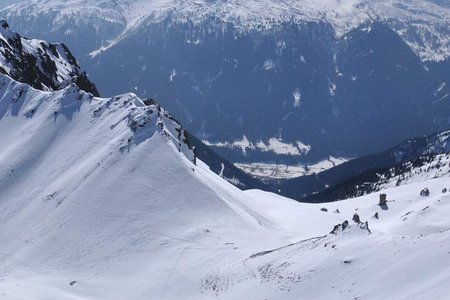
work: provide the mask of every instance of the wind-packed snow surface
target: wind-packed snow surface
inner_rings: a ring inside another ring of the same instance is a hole
[[[242,192],[211,172],[200,160],[194,165],[191,151],[177,139],[178,126],[163,109],[151,103],[147,106],[132,94],[105,99],[93,97],[72,85],[56,92],[39,91],[0,75],[0,216],[0,295],[6,299],[446,299],[450,291],[450,217],[450,194],[440,192],[450,186],[447,176],[386,190],[388,202],[383,208],[378,206],[378,194],[325,205],[307,205],[259,191]],[[423,198],[418,193],[427,186],[432,194]],[[358,224],[350,220],[356,211],[363,223]],[[379,220],[371,217],[378,211]]]

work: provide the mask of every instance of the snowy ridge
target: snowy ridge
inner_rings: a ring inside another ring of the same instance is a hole
[[[297,1],[293,0],[274,1],[264,0],[252,0],[248,1],[236,0],[215,1],[201,0],[184,1],[178,0],[163,0],[151,1],[137,0],[69,1],[54,0],[48,1],[33,0],[17,4],[5,9],[7,16],[16,15],[40,16],[38,14],[56,14],[54,21],[56,27],[62,27],[66,18],[74,19],[78,22],[87,22],[102,18],[107,22],[121,24],[125,28],[122,34],[98,51],[104,50],[140,28],[150,22],[158,22],[170,15],[175,20],[183,22],[187,20],[197,22],[207,17],[214,16],[226,22],[230,22],[243,29],[254,28],[268,28],[283,22],[327,22],[333,25],[339,37],[369,20],[381,20],[388,24],[420,55],[423,60],[442,60],[450,55],[450,34],[448,28],[450,21],[450,7],[442,1],[404,0],[322,0],[318,1],[308,0]]]
[[[441,154],[446,154],[450,152],[450,129],[427,137],[410,140],[408,140],[395,147],[393,155],[395,156],[397,162],[402,162],[406,158],[410,157],[409,160],[417,159],[422,156],[436,155]],[[413,153],[416,153],[415,156],[411,157],[409,156]]]
[[[354,188],[353,192],[350,192],[346,197],[354,197],[376,192],[386,189],[418,182],[424,182],[431,179],[438,178],[446,178],[450,177],[450,154],[446,153],[447,154],[432,154],[418,158],[377,173],[375,179],[358,184]]]
[[[396,168],[391,168],[389,173],[379,175],[379,180],[373,189],[380,191],[379,190],[415,182],[425,181],[434,178],[445,178],[450,177],[450,154],[440,154],[435,156],[421,158],[422,163],[419,163],[418,160],[406,163]]]
[[[4,21],[0,21],[0,72],[9,76],[21,82],[27,83],[36,88],[46,91],[61,89],[73,82],[77,84],[82,88],[91,93],[98,95],[96,88],[87,78],[86,74],[82,72],[76,60],[65,45],[61,44],[50,44],[44,41],[25,38],[9,29],[9,25]]]
[[[123,134],[118,134],[114,139],[121,142],[114,144],[121,151],[127,150],[132,144],[143,142],[157,132],[164,136],[190,161],[194,161],[194,155],[189,146],[188,136],[181,126],[170,114],[156,103],[148,100],[143,101],[134,94],[126,94],[106,99],[93,97],[92,95],[81,90],[73,83],[60,91],[46,93],[35,90],[24,84],[19,84],[2,75],[0,82],[2,101],[0,116],[10,115],[25,117],[30,120],[43,109],[46,113],[50,112],[56,123],[59,116],[71,119],[76,112],[84,105],[90,104],[90,110],[93,117],[91,124],[97,120],[110,119],[112,116],[120,122],[110,125],[111,131],[120,124],[126,124],[129,135],[127,139]]]
[[[196,172],[212,174],[202,162],[198,160],[199,166],[194,165],[194,153],[189,147],[186,135],[180,124],[166,111],[155,103],[141,100],[132,93],[109,98],[99,98],[83,91],[73,84],[60,91],[54,92],[43,92],[16,82],[0,74],[0,130],[7,132],[2,138],[8,146],[3,149],[0,157],[1,161],[9,161],[2,169],[0,185],[4,191],[12,190],[22,183],[23,176],[32,179],[33,175],[28,176],[34,168],[44,167],[51,169],[56,168],[65,174],[80,175],[83,182],[97,173],[106,171],[108,164],[117,165],[121,156],[126,162],[128,155],[137,155],[136,159],[141,160],[142,168],[148,166],[152,176],[141,179],[151,181],[165,168],[170,169],[174,159],[183,166],[182,179]],[[157,172],[150,167],[154,161],[139,157],[134,151],[152,151],[152,147],[161,148],[162,154],[168,157],[159,161],[163,169]],[[222,194],[221,200],[234,207],[239,214],[257,226],[261,226],[262,219],[257,222],[238,205],[228,201],[229,193],[218,188],[216,192]],[[67,178],[57,179],[54,169],[46,179],[50,182],[54,179],[54,184],[47,186],[30,185],[30,189],[46,190],[59,183],[67,186]],[[69,157],[60,161],[42,166],[43,161],[56,158],[52,156],[72,144],[72,151],[61,151],[58,157]],[[60,196],[61,202],[56,202],[56,207],[62,205],[67,195]],[[17,139],[15,130],[23,131],[21,139]],[[215,181],[223,185],[223,180],[218,176]],[[55,194],[50,194],[47,200],[53,199],[60,191]],[[198,182],[206,181],[199,175]],[[78,188],[79,183],[74,183],[72,187]],[[73,148],[81,141],[80,148]],[[59,148],[59,150],[47,149],[49,147]],[[217,185],[213,182],[209,179],[208,184]],[[128,179],[135,182],[136,178],[132,177]],[[239,189],[231,187],[234,192]],[[69,189],[66,194],[74,192]]]
[[[331,169],[332,174],[326,174],[332,178],[338,178],[338,180],[332,180],[332,184],[326,184],[325,188],[321,188],[316,192],[312,192],[305,201],[319,202],[328,201],[334,201],[356,197],[380,191],[380,190],[417,182],[423,182],[435,178],[448,178],[450,174],[450,131],[445,131],[434,135],[408,140],[382,153],[366,157],[359,158],[349,162],[347,164],[353,164],[353,168],[358,171],[349,174],[341,175],[339,168]]]
[[[214,248],[215,241],[201,242],[208,231],[225,227],[228,222],[241,228],[244,235],[267,223],[236,200],[237,189],[215,176],[202,163],[198,168],[187,158],[179,153],[179,145],[172,142],[178,126],[167,113],[154,104],[146,105],[132,94],[106,99],[96,98],[72,85],[58,92],[42,92],[0,75],[0,124],[2,148],[0,152],[0,186],[3,192],[0,201],[0,222],[3,228],[2,239],[8,246],[1,246],[2,275],[13,276],[21,282],[28,269],[39,278],[49,271],[55,274],[66,269],[82,271],[92,267],[99,273],[107,274],[111,268],[109,256],[116,262],[123,261],[123,249],[128,248],[138,256],[151,252],[161,261],[165,260],[167,245],[179,240],[192,241],[193,246]],[[7,294],[13,299],[34,295],[35,287]],[[18,257],[35,260],[36,264],[16,265]],[[220,212],[220,218],[210,213],[216,210]],[[181,152],[190,153],[185,147]],[[97,265],[98,258],[104,262]]]

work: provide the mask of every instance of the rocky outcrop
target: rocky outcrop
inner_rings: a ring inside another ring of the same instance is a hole
[[[420,193],[420,196],[424,197],[428,197],[430,194],[430,192],[428,188],[424,188]]]
[[[87,75],[79,66],[75,58],[69,50],[64,44],[52,44],[39,40],[25,38],[10,30],[8,23],[4,20],[0,20],[0,72],[20,82],[28,84],[37,89],[47,91],[51,91],[63,89],[72,83],[76,84],[79,88],[98,97],[99,93],[95,85],[88,79]]]

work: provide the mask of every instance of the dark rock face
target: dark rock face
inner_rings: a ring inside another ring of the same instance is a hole
[[[338,235],[338,234],[347,230],[353,226],[358,226],[355,228],[358,228],[364,231],[367,231],[370,235],[371,233],[368,222],[357,222],[357,225],[350,225],[348,221],[346,220],[341,224],[339,224],[335,225],[333,229],[330,233],[331,234]]]
[[[388,207],[387,203],[383,204],[385,205],[380,205],[381,209],[386,211],[387,210],[389,209],[389,205]]]
[[[68,284],[71,286],[73,286],[77,284],[77,281],[72,281]]]
[[[335,225],[333,229],[330,233],[331,234],[337,235],[339,231],[343,231],[348,227],[349,223],[346,219],[342,224],[339,224]]]
[[[75,84],[81,89],[94,95],[95,96],[100,96],[98,91],[94,83],[89,80],[87,74],[84,72],[80,73],[82,74],[76,76],[72,78],[71,82]]]
[[[352,260],[350,259],[346,259],[348,260],[344,260],[343,263],[346,264],[351,264],[352,262]]]
[[[342,230],[344,230],[348,227],[349,223],[347,220],[343,222],[342,225]]]
[[[424,188],[420,193],[420,196],[424,197],[428,197],[430,194],[430,192],[428,188]]]
[[[366,231],[370,234],[371,234],[371,230],[370,230],[368,221],[364,222],[363,224],[363,222],[359,223],[359,227],[361,230],[365,230]]]
[[[20,82],[28,84],[37,89],[44,90],[56,90],[61,89],[72,83],[76,84],[79,88],[96,96],[100,96],[95,86],[87,77],[86,73],[82,72],[76,60],[67,47],[62,44],[50,44],[46,42],[24,38],[9,29],[9,25],[4,20],[0,24],[0,56],[3,56],[3,63],[0,67],[0,72],[7,75]]]

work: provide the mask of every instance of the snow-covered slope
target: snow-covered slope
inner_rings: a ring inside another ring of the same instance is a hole
[[[440,192],[448,186],[448,178],[434,179],[388,190],[388,206],[378,207],[378,194],[325,205],[309,205],[259,191],[242,192],[212,172],[188,147],[184,131],[168,112],[152,101],[142,101],[133,94],[98,99],[72,83],[58,91],[40,91],[4,75],[0,75],[0,248],[0,295],[7,299],[334,299],[446,299],[449,292],[450,267],[445,262],[450,258],[450,197]],[[419,193],[426,185],[432,196],[422,198]],[[356,211],[362,223],[350,221]],[[378,219],[371,218],[378,211]]]
[[[322,0],[318,1],[308,0],[286,0],[282,1],[260,0],[243,1],[239,0],[221,0],[217,1],[201,0],[182,1],[178,0],[159,0],[155,1],[139,0],[122,0],[84,1],[72,0],[68,1],[54,0],[46,1],[35,0],[21,2],[6,10],[8,17],[23,15],[36,16],[43,14],[54,14],[54,31],[59,27],[65,27],[66,19],[76,19],[78,23],[98,23],[100,18],[106,23],[116,24],[125,29],[108,44],[113,45],[130,33],[151,22],[158,22],[170,15],[181,21],[200,21],[208,17],[213,16],[242,28],[269,27],[286,21],[305,22],[326,22],[332,24],[339,37],[367,21],[375,20],[387,22],[424,60],[442,60],[450,55],[450,35],[448,29],[450,18],[450,7],[445,1],[421,0],[369,0]],[[99,50],[105,49],[108,45],[104,44]],[[94,50],[93,54],[99,53]]]
[[[262,228],[266,220],[246,208],[239,198],[240,191],[214,175],[199,161],[200,168],[191,163],[192,154],[183,143],[179,153],[176,124],[154,105],[146,106],[132,94],[106,99],[94,98],[73,85],[54,93],[41,92],[2,76],[1,80],[0,121],[1,140],[0,161],[0,186],[2,193],[0,200],[1,245],[2,291],[9,299],[39,297],[40,280],[50,281],[44,293],[51,298],[66,294],[68,299],[76,294],[83,298],[122,298],[138,299],[157,291],[170,293],[171,275],[175,263],[183,254],[178,251],[181,244],[185,252],[215,250],[219,253],[234,248],[224,243],[253,238],[256,243],[268,234]],[[70,281],[91,278],[93,285],[84,287],[79,292],[63,291]],[[191,261],[183,272],[187,277],[191,269],[203,262]],[[4,287],[15,280],[21,288],[13,290]],[[115,289],[117,278],[125,276],[124,285]],[[180,280],[176,273],[173,280]],[[253,251],[243,250],[249,254]]]
[[[0,271],[0,294],[8,299],[319,299],[446,299],[450,289],[446,283],[449,279],[450,235],[450,197],[440,191],[448,185],[448,179],[435,179],[385,191],[388,196],[388,207],[379,208],[377,194],[325,205],[308,205],[259,191],[242,192],[211,172],[201,161],[195,166],[186,147],[179,153],[174,122],[154,105],[146,106],[132,94],[107,99],[95,98],[72,85],[56,92],[39,91],[1,75],[0,80],[0,190]],[[432,192],[430,197],[418,196],[425,185]],[[357,224],[350,220],[357,211],[363,223]],[[335,225],[344,223],[350,221],[346,228],[339,226],[331,233]],[[379,219],[371,218],[378,211]]]
[[[342,226],[336,228],[335,234],[309,239],[305,236],[303,240],[287,247],[270,252],[263,252],[251,258],[247,264],[250,269],[262,271],[266,278],[293,278],[299,279],[289,286],[278,285],[301,298],[314,299],[447,299],[446,282],[450,277],[448,262],[450,253],[448,240],[450,232],[449,222],[445,221],[450,199],[449,195],[441,193],[442,188],[448,188],[448,178],[420,182],[382,191],[387,194],[388,204],[381,209],[377,194],[324,205],[301,205],[297,207],[287,201],[268,214],[284,223],[296,224],[293,230],[316,232],[317,228],[324,228],[332,220],[338,222],[347,219],[350,227],[342,231]],[[274,198],[255,191],[254,199],[261,199],[264,208],[272,207]],[[418,194],[423,187],[428,187],[431,193],[431,197],[423,197]],[[354,213],[358,214],[363,224],[356,225],[350,219]],[[364,229],[364,221],[368,221],[370,233]],[[326,208],[328,212],[317,213],[320,207]],[[378,212],[378,219],[373,216]],[[269,296],[271,291],[266,291]]]
[[[5,21],[0,21],[0,72],[8,75],[16,80],[30,85],[36,88],[47,91],[61,89],[71,83],[75,83],[83,89],[95,95],[98,95],[95,85],[91,83],[84,72],[80,68],[76,60],[67,47],[63,44],[51,44],[45,41],[25,38],[10,30],[8,23]]]
[[[434,178],[448,177],[450,174],[450,156],[448,150],[442,154],[431,154],[423,155],[399,164],[390,165],[389,167],[381,167],[367,170],[361,169],[360,174],[349,179],[341,179],[338,183],[333,186],[324,188],[318,193],[314,193],[302,199],[303,201],[321,202],[325,201],[329,202],[364,195],[382,190],[388,188],[416,182],[422,182]]]

